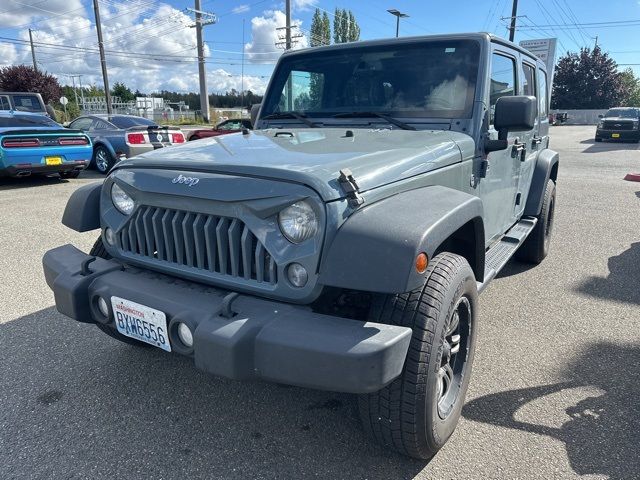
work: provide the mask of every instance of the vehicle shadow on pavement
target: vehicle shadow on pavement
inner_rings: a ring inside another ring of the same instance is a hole
[[[124,345],[106,336],[93,325],[76,323],[48,308],[0,325],[0,462],[4,478],[239,478],[326,478],[413,479],[428,463],[403,457],[378,446],[366,437],[361,428],[354,396],[257,382],[245,383],[209,376],[196,370],[189,359],[157,350]]]
[[[609,274],[606,278],[593,276],[583,281],[576,289],[577,292],[598,298],[640,305],[640,241],[632,244],[630,248],[618,255],[610,257],[608,261]]]
[[[582,144],[586,144],[591,145],[581,152],[584,153],[594,153],[614,151],[631,151],[640,150],[640,146],[638,143],[630,142],[613,141],[607,142],[597,142],[593,139],[588,139],[580,142]]]
[[[16,178],[10,177],[0,178],[0,191],[28,188],[40,186],[54,186],[57,184],[63,185],[69,182],[69,180],[63,179],[56,175],[49,176],[32,176],[20,178]]]
[[[637,448],[640,441],[640,345],[600,342],[590,346],[565,366],[566,380],[555,384],[506,391],[481,397],[466,404],[463,410],[464,417],[471,420],[546,436],[564,442],[571,467],[579,475],[595,474],[606,475],[611,480],[634,478],[640,470],[640,460],[637,453]],[[559,426],[544,425],[540,422],[523,420],[521,411],[527,408],[527,404],[553,394],[558,394],[556,401],[560,401],[568,390],[582,387],[590,390],[597,389],[601,392],[588,397],[565,409],[567,420]],[[635,363],[635,367],[619,368],[630,363]]]

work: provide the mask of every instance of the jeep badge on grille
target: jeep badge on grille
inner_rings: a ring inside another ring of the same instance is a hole
[[[182,184],[186,185],[190,187],[194,186],[199,182],[199,178],[193,177],[185,177],[184,175],[180,174],[179,176],[172,179],[172,183],[177,184]]]

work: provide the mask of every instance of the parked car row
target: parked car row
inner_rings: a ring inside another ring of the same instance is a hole
[[[132,115],[108,115],[104,114],[84,115],[77,118],[65,128],[47,115],[43,101],[39,94],[31,93],[0,92],[0,176],[22,176],[57,173],[64,178],[77,177],[82,169],[92,167],[105,175],[118,161],[161,148],[182,144],[188,140],[186,134],[178,127],[162,126],[146,118]],[[195,140],[243,131],[252,127],[248,119],[227,119],[213,128],[192,130],[189,140]]]

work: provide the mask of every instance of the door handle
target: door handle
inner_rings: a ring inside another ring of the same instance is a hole
[[[519,139],[516,139],[512,147],[512,151],[511,154],[513,158],[516,158],[519,154],[521,159],[519,160],[524,161],[526,157],[526,144],[523,142],[519,142]]]

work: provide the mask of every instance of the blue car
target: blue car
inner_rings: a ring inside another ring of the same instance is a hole
[[[32,175],[57,173],[63,178],[76,178],[82,170],[87,167],[91,159],[93,151],[90,138],[82,132],[66,129],[45,115],[13,111],[0,111],[0,176],[22,177]]]

